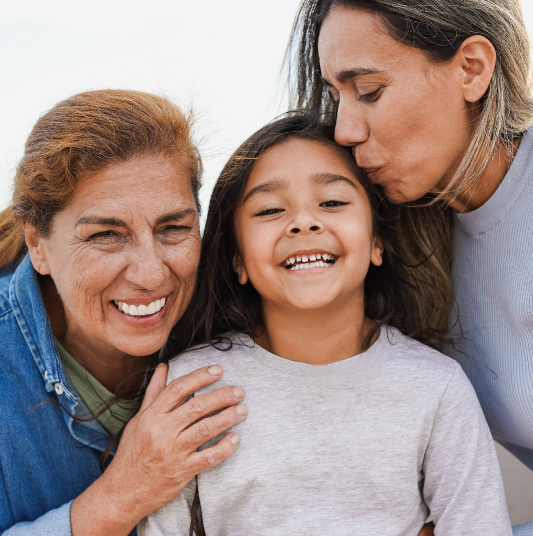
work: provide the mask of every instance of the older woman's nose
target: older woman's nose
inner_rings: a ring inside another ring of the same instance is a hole
[[[169,270],[165,263],[160,251],[154,243],[143,247],[136,247],[132,253],[126,273],[126,279],[142,289],[151,290],[156,290],[164,285],[168,276]]]
[[[355,146],[366,141],[369,136],[369,126],[365,119],[361,110],[353,103],[347,104],[341,100],[339,104],[335,129],[335,141],[339,144],[345,146]]]

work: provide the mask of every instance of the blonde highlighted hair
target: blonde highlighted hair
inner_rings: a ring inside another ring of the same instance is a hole
[[[506,147],[510,158],[513,140],[521,136],[533,123],[533,101],[531,97],[530,43],[518,0],[303,0],[295,21],[286,57],[289,74],[289,86],[291,105],[297,108],[316,107],[322,111],[335,113],[335,105],[321,77],[317,45],[321,26],[328,13],[336,7],[365,9],[378,15],[388,33],[402,43],[422,50],[431,62],[445,62],[453,57],[465,39],[475,35],[485,36],[496,50],[496,63],[493,76],[488,89],[480,103],[480,113],[472,136],[461,163],[450,183],[437,198],[449,202],[474,186],[490,164],[497,148]]]

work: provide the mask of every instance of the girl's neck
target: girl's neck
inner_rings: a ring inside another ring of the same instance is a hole
[[[324,365],[349,358],[362,352],[366,336],[376,323],[364,316],[362,304],[356,304],[350,308],[339,308],[331,307],[328,311],[318,310],[300,310],[277,308],[265,306],[264,311],[265,326],[261,333],[254,338],[257,344],[271,353],[290,360],[316,365]],[[371,343],[375,342],[376,335]]]

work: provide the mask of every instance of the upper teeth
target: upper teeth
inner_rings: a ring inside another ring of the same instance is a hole
[[[292,257],[282,263],[291,270],[307,269],[317,267],[328,267],[332,265],[335,259],[334,256],[326,253],[318,254],[313,254],[308,256],[304,255],[300,256]]]
[[[152,302],[147,305],[143,304],[137,305],[130,305],[125,302],[118,301],[114,301],[115,304],[120,311],[131,316],[144,316],[153,314],[157,312],[164,306],[165,302],[164,296],[163,298],[156,300]]]

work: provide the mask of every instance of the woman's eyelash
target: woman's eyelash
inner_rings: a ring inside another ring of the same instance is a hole
[[[378,99],[382,88],[378,88],[378,89],[372,92],[365,94],[360,95],[359,100],[358,98],[359,101],[372,102]]]
[[[101,239],[118,238],[122,238],[122,235],[114,231],[101,231],[103,232],[96,233],[90,236],[90,240],[97,239]]]

